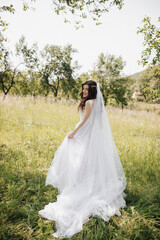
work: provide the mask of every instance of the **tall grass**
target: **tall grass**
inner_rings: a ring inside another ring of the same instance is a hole
[[[56,201],[57,190],[50,186],[45,186],[45,180],[48,169],[54,157],[54,153],[63,140],[67,133],[73,129],[79,120],[79,115],[77,111],[77,103],[59,101],[55,102],[51,99],[44,98],[18,97],[7,96],[5,100],[1,99],[0,106],[0,126],[1,130],[0,145],[0,239],[14,239],[18,240],[23,239],[54,239],[52,234],[55,230],[55,223],[40,217],[37,212],[50,202]],[[123,166],[127,181],[126,196],[127,208],[121,210],[121,216],[114,216],[107,222],[95,217],[90,219],[84,226],[82,231],[71,238],[73,239],[98,240],[105,239],[130,240],[134,239],[141,240],[153,240],[159,239],[160,215],[160,128],[160,119],[159,115],[144,111],[127,109],[122,112],[118,109],[107,107],[108,115],[113,134]]]

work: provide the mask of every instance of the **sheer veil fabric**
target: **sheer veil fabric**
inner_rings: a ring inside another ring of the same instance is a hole
[[[126,187],[126,180],[124,172],[112,134],[104,104],[103,98],[98,83],[97,84],[97,95],[92,107],[92,100],[88,100],[91,104],[92,108],[91,112],[87,120],[77,132],[72,139],[68,139],[68,133],[54,155],[54,158],[49,169],[46,180],[45,185],[51,185],[58,189],[57,201],[46,205],[43,210],[39,210],[39,214],[43,217],[55,221],[56,227],[56,232],[52,234],[54,237],[63,238],[71,238],[76,233],[81,231],[84,223],[88,221],[90,216],[94,216],[102,218],[104,221],[108,221],[112,215],[121,215],[120,208],[125,208],[126,204],[125,200],[126,194],[123,192]],[[81,119],[75,127],[76,128],[83,118],[83,111],[80,112]]]

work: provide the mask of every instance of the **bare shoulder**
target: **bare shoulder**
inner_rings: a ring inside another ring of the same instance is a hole
[[[85,103],[86,106],[91,106],[91,100],[87,100]]]
[[[87,102],[91,103],[95,100],[94,99],[90,99],[85,102]]]
[[[91,107],[92,106],[93,107],[95,99],[90,99],[85,102],[89,105],[89,103]]]

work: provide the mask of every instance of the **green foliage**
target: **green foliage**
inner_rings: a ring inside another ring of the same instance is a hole
[[[15,79],[16,84],[13,87],[10,92],[11,94],[16,95],[25,96],[29,95],[36,96],[40,95],[44,96],[48,96],[50,90],[48,86],[44,85],[43,84],[40,80],[40,79],[37,73],[33,74],[32,73],[32,77],[28,77],[27,73],[23,72],[21,72]]]
[[[45,95],[49,94],[49,90],[51,90],[56,98],[61,87],[61,92],[66,95],[70,95],[76,98],[77,90],[77,84],[74,78],[74,71],[78,68],[78,64],[76,62],[73,66],[72,61],[72,54],[77,52],[71,45],[67,45],[63,47],[56,45],[51,45],[47,44],[42,51],[39,51],[36,43],[34,43],[29,49],[24,37],[22,36],[18,43],[17,42],[16,48],[17,56],[22,56],[25,66],[27,73],[28,79],[35,83],[37,78],[41,83],[41,87],[43,86],[46,93]]]
[[[93,21],[95,21],[97,26],[98,25],[101,24],[100,18],[104,13],[109,12],[112,6],[117,6],[119,10],[120,9],[121,9],[124,4],[124,0],[103,0],[99,1],[93,0],[94,1],[85,0],[87,1],[75,0],[62,0],[64,1],[58,0],[51,0],[53,1],[54,9],[58,16],[60,13],[64,13],[67,15],[73,15],[76,17],[74,21],[76,28],[83,27],[82,20],[83,19],[87,19],[85,18],[91,17]],[[67,17],[66,19],[65,17],[65,22],[70,23],[69,17]]]
[[[73,88],[76,83],[74,78],[73,75],[74,71],[77,67],[78,66],[73,67],[72,64],[72,54],[76,52],[77,51],[71,47],[73,46],[69,45],[68,45],[63,48],[59,46],[51,45],[46,45],[44,49],[41,53],[43,59],[44,65],[43,63],[40,72],[42,77],[42,81],[48,85],[54,93],[55,97],[57,96],[60,85],[62,90],[63,94],[67,94],[71,93]]]
[[[2,91],[3,91],[5,95],[9,92],[10,88],[12,85],[12,78],[11,73],[10,71],[6,71],[4,72],[0,72],[0,87]],[[14,82],[13,83],[14,85]]]
[[[37,43],[35,43],[29,48],[23,35],[19,40],[19,41],[16,45],[16,56],[20,59],[22,59],[21,63],[14,69],[12,69],[12,65],[10,61],[10,52],[5,48],[3,43],[2,54],[0,61],[0,88],[6,95],[10,90],[12,94],[25,95],[31,95],[35,96],[39,95],[43,95],[47,96],[51,90],[56,98],[60,89],[61,95],[78,99],[79,92],[81,80],[75,78],[75,70],[79,68],[77,61],[73,63],[72,55],[78,51],[72,48],[69,44],[63,47],[55,45],[46,45],[42,51],[39,51]],[[17,67],[21,64],[23,64],[24,70],[22,71],[17,71]]]
[[[126,78],[121,78],[117,79],[113,80],[115,81],[111,81],[110,86],[110,96],[108,97],[113,98],[115,99],[117,104],[121,104],[122,110],[123,108],[123,107],[127,105],[127,100],[128,100],[126,95],[127,83],[128,79]]]
[[[45,180],[48,169],[53,159],[55,152],[68,132],[71,131],[79,120],[79,116],[77,112],[77,105],[57,102],[55,103],[49,98],[37,97],[38,98],[24,97],[15,97],[7,96],[6,101],[0,101],[0,107],[1,111],[0,122],[1,131],[0,140],[0,181],[1,185],[0,192],[0,239],[6,240],[11,239],[22,240],[20,239],[31,240],[39,239],[48,240],[54,239],[52,235],[55,230],[55,222],[42,218],[38,215],[38,211],[50,202],[55,202],[59,191],[51,186],[45,186]],[[121,210],[121,216],[112,216],[108,223],[96,217],[91,217],[89,221],[83,226],[83,230],[71,238],[73,240],[96,240],[107,239],[132,240],[136,239],[143,240],[159,239],[160,213],[160,208],[159,204],[160,194],[159,190],[160,186],[160,167],[159,163],[160,149],[160,143],[159,139],[160,131],[160,121],[159,117],[149,112],[142,113],[149,104],[141,104],[143,107],[142,111],[131,111],[126,109],[123,113],[121,111],[107,107],[108,116],[110,121],[112,132],[116,143],[127,180],[126,197],[127,208]]]
[[[8,5],[10,6],[6,5],[4,5],[0,7],[0,12],[9,12],[14,14],[16,11],[16,10],[13,4]],[[23,1],[21,1],[23,10],[25,11],[29,9],[34,9],[30,6],[31,4],[31,2],[35,2],[37,0],[29,0],[29,2]]]
[[[121,56],[117,57],[116,57],[112,54],[108,54],[104,55],[102,52],[98,57],[98,60],[96,65],[96,69],[100,72],[102,76],[109,79],[110,78],[114,79],[120,76],[120,74],[124,67],[126,63],[122,58]]]
[[[128,78],[120,78],[120,74],[123,69],[125,65],[125,63],[120,55],[120,57],[114,57],[116,56],[110,54],[106,55],[102,53],[98,56],[98,60],[95,66],[95,70],[93,71],[92,71],[91,75],[93,79],[100,83],[101,92],[102,92],[104,100],[105,105],[106,105],[109,98],[114,98],[118,104],[121,103],[122,109],[124,105],[127,105],[127,99],[125,95],[126,95],[128,85],[127,82]]]
[[[4,32],[7,28],[8,27],[8,23],[0,16],[0,57],[1,59],[2,51],[2,43],[8,40],[6,38],[4,35]],[[17,11],[16,10],[13,4],[9,4],[11,5],[4,5],[0,7],[0,12],[9,12],[13,14]],[[29,2],[23,1],[21,1],[23,10],[25,11],[29,9],[35,10],[34,9],[34,8],[30,6],[30,2],[32,2],[34,2],[37,0],[28,0],[31,1]]]
[[[82,73],[79,78],[83,81],[82,82],[88,81],[90,78],[90,77],[89,73],[85,72],[87,73]],[[82,89],[82,88],[81,87],[81,89]]]
[[[140,76],[138,79],[138,87],[140,91],[144,97],[146,101],[153,102],[155,102],[160,103],[160,65],[158,64],[156,65],[151,67],[151,66],[146,69]]]
[[[16,45],[16,56],[20,57],[20,55],[23,59],[23,62],[27,69],[31,72],[36,69],[36,70],[38,69],[40,64],[38,52],[38,47],[37,43],[35,43],[29,48],[25,40],[25,38],[22,34],[22,37],[21,37]]]
[[[15,84],[15,79],[17,75],[18,77],[19,72],[17,70],[18,65],[19,67],[19,63],[13,70],[12,63],[10,61],[10,56],[11,54],[4,45],[5,44],[0,44],[1,45],[1,49],[0,66],[0,89],[3,91],[4,95],[7,95],[8,93]]]
[[[62,92],[61,90],[62,94],[60,95],[67,97],[67,99],[72,98],[76,100],[80,99],[80,95],[79,97],[80,93],[82,84],[83,83],[80,77],[78,78],[77,79],[73,81],[73,80],[65,83],[66,84],[65,86],[63,81],[63,84],[61,84],[60,89],[62,89]],[[66,91],[66,95],[65,93]]]
[[[151,24],[151,18],[149,17],[145,17],[142,21],[144,25],[140,28],[139,26],[138,29],[137,34],[141,33],[144,37],[144,40],[143,45],[145,49],[142,51],[141,56],[141,61],[139,61],[139,65],[140,63],[144,66],[148,64],[149,66],[150,57],[152,58],[150,64],[150,65],[154,65],[160,63],[160,27],[156,27],[155,25]],[[160,16],[158,19],[158,23],[160,23]]]
[[[7,41],[7,40],[4,36],[4,31],[7,29],[8,23],[4,20],[3,19],[0,15],[0,60],[2,56],[3,42]],[[13,13],[15,12],[15,8],[14,10],[12,3],[10,6],[4,6],[0,7],[0,12],[8,11],[9,12]]]

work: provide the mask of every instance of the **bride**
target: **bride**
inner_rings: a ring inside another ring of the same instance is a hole
[[[46,205],[43,210],[39,210],[39,214],[43,217],[56,222],[56,232],[52,234],[54,237],[63,238],[69,238],[82,230],[83,224],[87,222],[91,216],[101,217],[100,218],[107,222],[112,215],[121,215],[120,208],[126,207],[126,203],[124,199],[127,195],[123,192],[126,187],[126,180],[119,156],[112,134],[104,104],[103,98],[100,90],[99,83],[89,80],[82,84],[81,101],[78,107],[80,114],[80,120],[75,127],[74,130],[68,133],[54,155],[54,158],[48,172],[45,185],[49,184],[58,189],[57,201]]]

